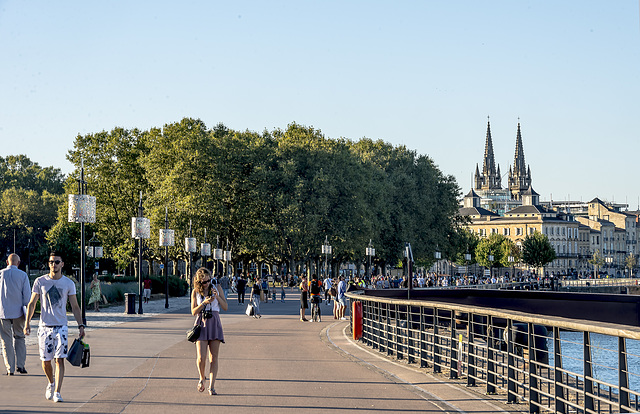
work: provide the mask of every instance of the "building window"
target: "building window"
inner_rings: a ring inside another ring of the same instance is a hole
[[[521,228],[516,228],[516,235],[520,236],[521,235],[523,234],[523,229]]]
[[[509,228],[503,228],[503,234],[504,236],[508,236],[510,233]]]

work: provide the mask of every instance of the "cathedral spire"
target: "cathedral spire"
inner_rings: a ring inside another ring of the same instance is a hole
[[[484,156],[483,165],[483,170],[482,172],[485,177],[491,177],[495,176],[496,172],[495,161],[492,141],[490,123],[488,120],[487,127]]]
[[[521,199],[522,195],[531,185],[531,179],[530,170],[525,162],[524,150],[523,147],[520,122],[519,121],[517,127],[516,144],[513,169],[509,172],[509,188],[514,199]]]
[[[514,162],[514,166],[513,171],[523,176],[526,176],[526,170],[525,159],[522,141],[521,132],[521,127],[519,122],[517,128],[516,146],[515,151]]]
[[[475,181],[475,189],[480,190],[487,190],[502,189],[499,165],[496,169],[490,125],[490,121],[488,119],[483,164],[482,173],[478,169],[478,165],[476,166]]]

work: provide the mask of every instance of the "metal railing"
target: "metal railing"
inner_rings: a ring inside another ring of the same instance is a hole
[[[605,413],[636,412],[640,407],[640,328],[579,320],[527,314],[520,312],[420,300],[391,299],[366,295],[361,292],[347,293],[351,301],[362,301],[362,342],[382,353],[454,379],[466,380],[467,386],[482,387],[487,394],[504,394],[508,402],[529,404],[529,412],[586,413]]]

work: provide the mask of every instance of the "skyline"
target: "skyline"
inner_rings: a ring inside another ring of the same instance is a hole
[[[231,129],[257,131],[283,129],[293,122],[319,129],[329,138],[378,139],[430,156],[444,174],[455,176],[463,195],[470,191],[476,164],[482,168],[487,120],[489,115],[496,163],[506,176],[514,156],[517,126],[520,121],[526,165],[531,167],[533,187],[544,201],[588,201],[594,198],[628,204],[633,211],[640,203],[640,189],[635,183],[640,141],[640,2],[619,2],[608,4],[592,1],[574,3],[497,1],[486,5],[468,1],[454,3],[404,1],[395,3],[362,1],[309,3],[290,1],[187,2],[115,2],[88,4],[78,1],[60,3],[0,1],[0,54],[6,62],[0,66],[0,156],[26,154],[32,161],[70,173],[74,168],[65,158],[77,134],[95,133],[117,127],[147,129],[178,121],[184,117],[199,118],[210,128],[221,122]]]

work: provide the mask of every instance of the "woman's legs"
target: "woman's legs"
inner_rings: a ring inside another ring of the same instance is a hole
[[[217,375],[219,362],[218,364],[218,357],[221,341],[217,340],[212,341],[208,341],[209,347],[210,372],[210,382],[209,389],[214,391],[215,382]]]
[[[256,316],[261,314],[260,311],[259,305],[260,301],[260,297],[257,295],[252,295],[252,299],[255,313]]]
[[[199,378],[200,382],[199,381],[198,387],[199,391],[204,391],[204,386],[203,382],[205,379],[205,371],[204,373],[205,368],[207,351],[208,343],[212,341],[196,341],[197,359],[197,365],[199,374]]]

